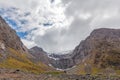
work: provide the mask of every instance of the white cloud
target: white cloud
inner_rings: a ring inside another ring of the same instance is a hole
[[[30,41],[25,39],[21,39],[25,46],[26,44],[27,48],[30,48],[34,46],[37,46],[37,43],[36,45],[34,41]]]
[[[120,22],[119,24],[120,18],[120,0],[28,0],[14,0],[16,1],[10,0],[0,0],[0,8],[2,8],[6,10],[7,11],[3,14],[2,15],[3,17],[7,17],[13,20],[17,23],[19,27],[14,29],[16,29],[18,31],[26,32],[26,30],[29,34],[26,37],[26,39],[22,39],[23,43],[29,48],[33,47],[33,46],[37,45],[45,49],[46,51],[51,52],[56,52],[69,50],[74,49],[75,46],[79,44],[79,42],[87,37],[93,29],[98,28],[105,28],[103,27],[110,28],[120,28]],[[13,7],[17,9],[11,11],[7,10],[10,9]],[[26,22],[24,24],[20,23],[22,22]]]
[[[54,3],[50,3],[50,0],[31,0],[27,1],[21,0],[14,0],[16,1],[9,0],[3,1],[5,0],[1,0],[0,3],[1,8],[7,9],[13,7],[17,8],[18,9],[13,11],[15,12],[11,11],[9,11],[3,16],[8,16],[17,22],[17,25],[18,23],[22,31],[25,31],[30,30],[34,28],[38,28],[42,27],[43,22],[44,23],[46,23],[51,22],[49,23],[54,24],[54,26],[59,26],[60,24],[64,24],[61,22],[65,21],[65,17],[66,18],[64,14],[64,7],[62,7],[62,5],[60,1],[61,0],[58,0]],[[28,22],[28,24],[25,24],[23,25],[18,22],[21,20],[27,20]],[[29,15],[27,16],[25,16],[25,12],[26,14],[28,11]]]

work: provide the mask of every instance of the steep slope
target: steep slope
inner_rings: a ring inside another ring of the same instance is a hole
[[[9,47],[19,51],[22,53],[27,53],[27,49],[20,40],[20,39],[17,35],[15,31],[16,30],[14,30],[9,27],[10,26],[6,24],[8,23],[4,22],[6,21],[1,18],[3,17],[0,17],[0,40],[1,48],[4,49],[2,48],[6,49],[5,48],[7,49]]]
[[[72,72],[75,73],[75,72],[78,73],[83,73],[87,72],[91,73],[103,72],[107,69],[108,71],[108,69],[112,71],[114,71],[114,70],[119,72],[120,68],[120,29],[109,29],[103,28],[101,29],[97,29],[92,32],[88,38],[87,36],[87,39],[81,42],[80,45],[77,46],[73,52],[73,56],[72,58],[77,66],[77,67],[68,71]],[[85,70],[86,67],[89,70],[87,71]],[[109,71],[108,72],[109,74]]]
[[[47,65],[43,64],[45,63],[40,62],[37,64],[35,63],[30,59],[34,58],[28,51],[28,50],[21,41],[19,37],[17,35],[15,31],[16,30],[14,30],[11,28],[9,26],[1,16],[0,19],[0,68],[18,69],[19,69],[26,72],[41,73],[51,70],[50,69]]]

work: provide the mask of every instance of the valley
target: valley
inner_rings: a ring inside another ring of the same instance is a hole
[[[26,47],[18,36],[15,30],[12,29],[1,16],[0,19],[0,80],[120,80],[120,29],[114,29],[102,28],[94,30],[86,39],[82,41],[76,46],[74,50],[69,52],[65,54],[57,55],[59,54],[52,54],[50,55],[40,47],[36,46],[30,49],[27,49]]]

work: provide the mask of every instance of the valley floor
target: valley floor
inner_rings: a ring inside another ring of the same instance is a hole
[[[7,70],[3,69],[4,70],[0,69],[0,80],[120,80],[120,76],[114,76],[108,77],[110,76],[105,77],[107,76],[98,75],[94,76],[90,75],[75,75],[61,74],[43,74],[37,75],[30,73],[25,73],[21,71],[17,70],[9,70],[11,71]]]

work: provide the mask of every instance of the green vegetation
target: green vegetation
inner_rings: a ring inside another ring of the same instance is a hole
[[[54,75],[64,74],[64,72],[62,71],[53,71],[49,72],[45,72],[45,74],[49,74]]]
[[[34,63],[27,58],[26,54],[20,53],[19,52],[14,50],[15,49],[9,48],[10,53],[9,54],[7,57],[7,59],[6,59],[1,62],[0,63],[0,68],[16,69],[18,69],[25,72],[35,73],[36,74],[45,73],[47,70],[47,72],[50,71],[50,67],[49,69],[48,66],[40,62],[39,61],[39,65]]]
[[[106,54],[108,54],[105,58],[105,60],[104,58],[101,64],[101,67],[105,68],[109,67],[115,69],[116,70],[120,70],[120,65],[119,67],[120,63],[120,51],[116,50],[111,50]]]

